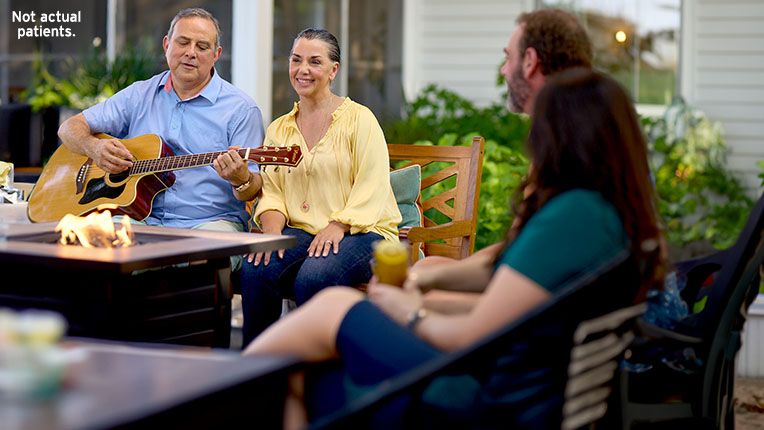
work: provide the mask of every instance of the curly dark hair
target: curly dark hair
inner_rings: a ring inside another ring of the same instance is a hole
[[[593,55],[590,41],[584,29],[579,23],[575,16],[562,10],[549,8],[521,14],[516,20],[516,24],[523,27],[523,32],[519,44],[520,52],[524,54],[529,46],[536,50],[539,60],[541,71],[544,75],[549,75],[559,71],[574,67],[591,68]]]

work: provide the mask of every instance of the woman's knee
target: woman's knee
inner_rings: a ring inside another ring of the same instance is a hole
[[[347,300],[358,300],[364,297],[363,293],[356,289],[344,286],[332,286],[323,289],[316,294],[314,300],[318,301],[335,302],[339,302]]]
[[[343,269],[332,264],[320,264],[329,261],[318,261],[309,257],[305,262],[298,273],[294,283],[294,289],[296,301],[300,305],[312,297],[321,290],[339,284],[338,272]]]

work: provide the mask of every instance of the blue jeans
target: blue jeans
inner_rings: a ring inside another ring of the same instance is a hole
[[[329,253],[328,257],[308,257],[307,250],[314,236],[302,230],[286,227],[281,234],[297,237],[296,247],[285,250],[283,258],[279,259],[277,253],[273,252],[267,267],[262,260],[258,266],[244,260],[241,271],[241,287],[243,318],[243,345],[245,346],[271,324],[277,320],[281,313],[281,304],[283,296],[293,296],[298,306],[304,303],[320,290],[329,286],[340,285],[355,286],[367,282],[372,276],[370,262],[372,255],[372,243],[383,239],[381,235],[374,233],[354,234],[346,234],[340,243],[338,254]]]

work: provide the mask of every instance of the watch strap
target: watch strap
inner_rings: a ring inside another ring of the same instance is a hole
[[[428,314],[427,310],[423,308],[418,308],[410,313],[408,316],[408,321],[406,327],[410,330],[414,330],[420,321],[425,318]]]

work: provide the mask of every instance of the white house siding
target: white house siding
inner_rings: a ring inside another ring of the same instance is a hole
[[[682,13],[681,64],[681,92],[690,103],[704,110],[712,120],[721,122],[725,131],[725,138],[730,150],[728,161],[730,167],[740,172],[755,196],[762,192],[761,181],[757,176],[761,171],[756,165],[756,161],[764,159],[764,2],[757,0],[684,0]],[[738,355],[738,376],[764,377],[764,295],[760,295],[750,310],[743,335],[743,346]]]
[[[742,348],[738,354],[737,369],[737,375],[745,377],[764,377],[764,349],[764,295],[759,295],[758,299],[754,302],[749,310],[749,314],[744,328],[742,342]]]
[[[404,4],[404,73],[404,89],[407,100],[412,100],[423,88],[432,83],[451,90],[469,99],[479,106],[485,106],[497,101],[502,90],[497,87],[496,81],[503,56],[503,51],[515,26],[514,20],[523,11],[532,10],[534,2],[529,0],[408,0]]]
[[[721,122],[725,131],[725,138],[730,150],[728,163],[731,168],[742,173],[747,185],[758,195],[762,190],[759,186],[762,180],[756,177],[762,171],[756,165],[756,161],[764,159],[764,0],[684,0],[682,18],[681,57],[681,91],[688,102],[704,110],[711,120]]]

